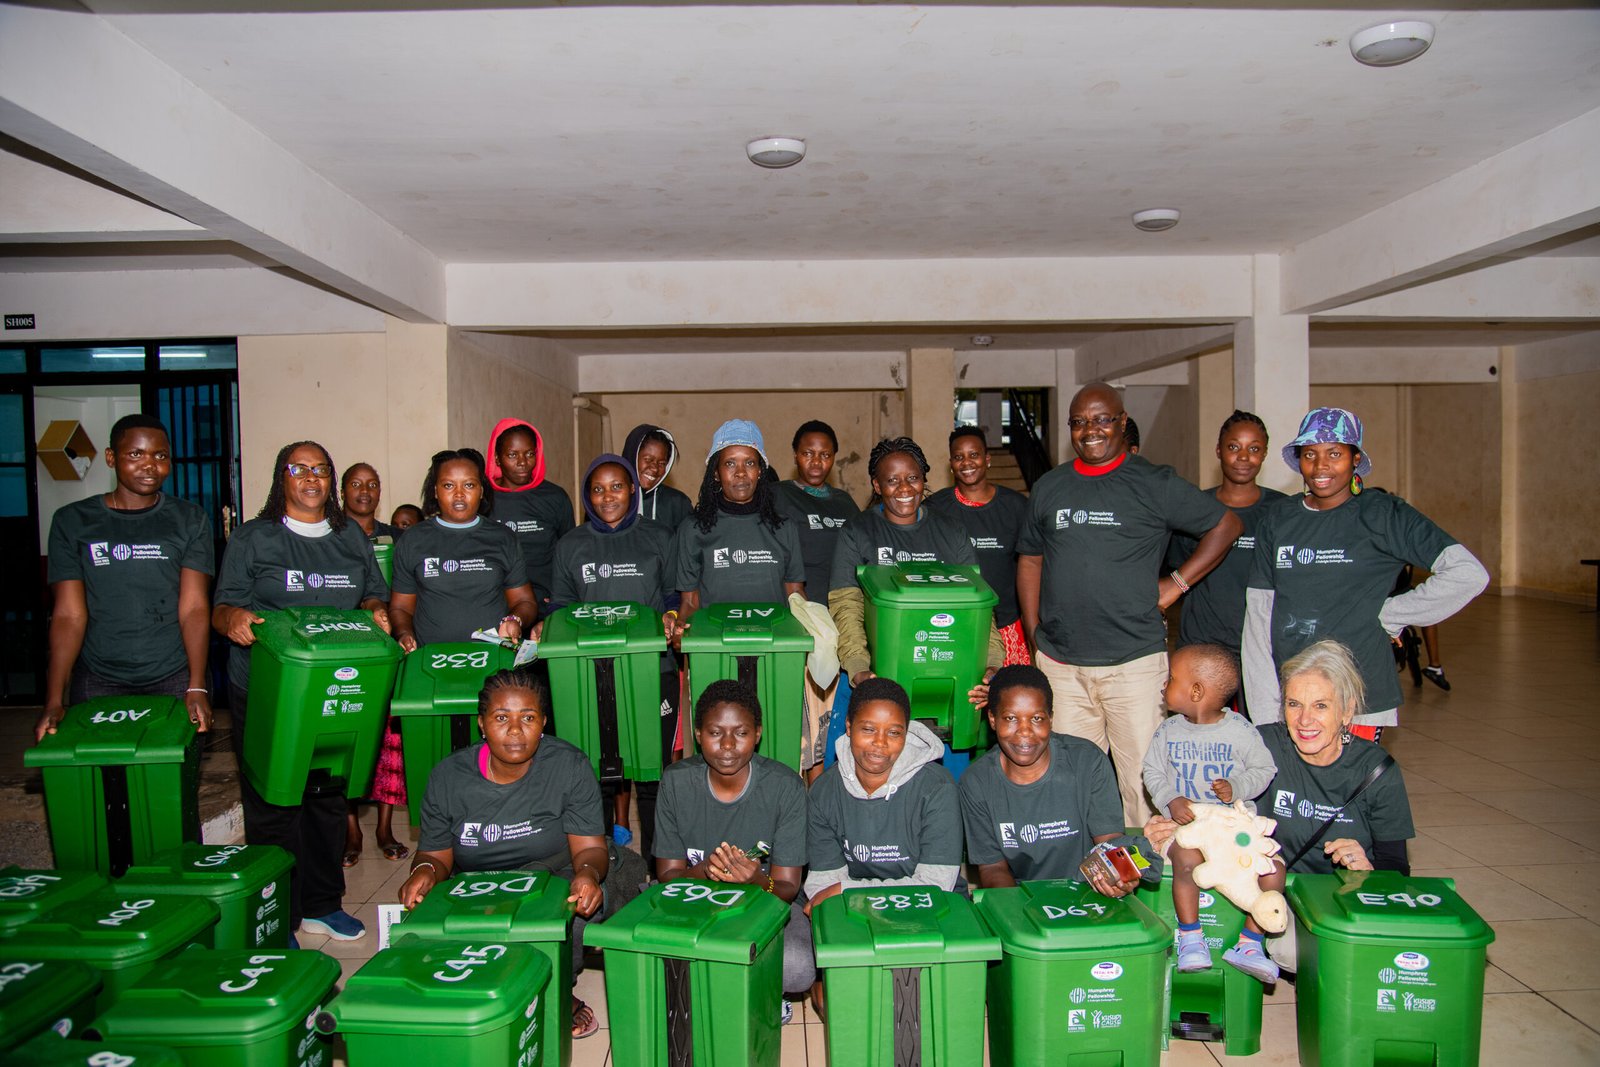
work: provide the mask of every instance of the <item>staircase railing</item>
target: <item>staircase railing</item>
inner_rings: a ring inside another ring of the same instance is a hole
[[[1008,433],[1011,450],[1029,488],[1053,466],[1044,428],[1049,425],[1048,394],[1042,390],[1008,389],[1009,411]]]

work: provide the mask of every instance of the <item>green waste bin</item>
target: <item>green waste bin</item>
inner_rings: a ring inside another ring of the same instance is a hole
[[[1136,896],[1170,928],[1174,951],[1168,963],[1168,1000],[1167,1025],[1162,1032],[1162,1047],[1167,1047],[1170,1037],[1190,1040],[1221,1041],[1227,1054],[1241,1057],[1260,1052],[1264,984],[1223,961],[1222,954],[1236,943],[1244,926],[1245,914],[1217,891],[1199,891],[1199,921],[1214,964],[1206,971],[1181,973],[1176,971],[1176,933],[1178,924],[1172,898],[1173,864],[1166,863],[1159,888],[1141,884]]]
[[[805,703],[805,664],[814,644],[812,636],[786,606],[774,603],[724,603],[702,608],[692,616],[690,628],[681,639],[681,649],[689,655],[689,677],[694,703],[713,681],[733,678],[756,692],[763,712],[763,728],[758,753],[799,771]],[[693,729],[683,730],[685,755],[696,752]]]
[[[595,602],[569,605],[552,614],[544,623],[537,655],[549,664],[555,735],[584,750],[601,781],[658,781],[662,772],[661,715],[661,657],[667,646],[660,615],[642,604],[622,602]]]
[[[371,542],[378,567],[386,585],[393,586],[393,561],[394,543],[393,538],[386,535]]]
[[[96,872],[81,871],[24,869],[16,866],[0,867],[0,938],[4,938],[19,927],[54,908],[107,887],[106,879]]]
[[[268,804],[298,806],[307,792],[339,792],[356,797],[367,790],[376,761],[387,707],[402,652],[398,644],[376,627],[368,611],[306,608],[263,613],[264,622],[256,626],[251,658],[249,714],[245,726],[243,770],[250,783]]]
[[[478,641],[432,644],[419,647],[401,661],[389,713],[406,721],[400,726],[408,803],[412,827],[420,827],[421,804],[431,772],[445,757],[479,739],[474,720],[479,694],[488,675],[513,667],[516,651],[494,644]]]
[[[604,923],[585,926],[585,944],[605,948],[605,980],[613,1060],[636,1067],[775,1067],[779,1063],[783,941],[780,934],[789,917],[789,905],[776,896],[753,886],[681,879],[649,888]]]
[[[9,1067],[185,1067],[182,1058],[174,1050],[154,1045],[102,1041],[64,1040],[46,1034],[11,1052],[6,1062]]]
[[[555,1067],[554,1036],[548,1032],[548,1013],[540,1009],[543,1001],[569,998],[567,988],[552,988],[550,963],[535,945],[510,942],[471,940],[437,941],[411,939],[376,955],[348,980],[343,991],[315,1019],[319,1031],[344,1035],[349,1067],[388,1067],[401,1055],[411,1064],[447,1064],[453,1067]]]
[[[1119,900],[1103,897],[1086,883],[1063,880],[1024,882],[1014,887],[978,891],[977,910],[1001,942],[1005,956],[988,974],[988,1024],[990,1061],[997,1065],[1114,1063],[1122,1067],[1156,1067],[1161,1060],[1162,1004],[1171,931],[1147,906],[1132,897]]]
[[[199,840],[198,789],[200,742],[182,699],[162,696],[111,696],[87,701],[71,708],[57,730],[24,754],[24,765],[42,769],[52,846],[58,868],[95,870],[108,877],[121,874],[128,866],[182,842]]]
[[[41,1035],[56,1041],[79,1034],[93,1017],[95,1002],[102,985],[102,978],[95,969],[83,963],[68,960],[19,958],[0,962],[0,1055],[0,1059],[10,1062],[11,1050]]]
[[[910,695],[913,718],[926,720],[953,750],[968,750],[985,743],[985,727],[980,713],[967,699],[968,690],[981,683],[988,661],[989,638],[997,597],[975,566],[911,562],[885,566],[857,566],[856,573],[865,595],[865,625],[874,673],[900,683]]]
[[[1329,875],[1297,875],[1285,893],[1295,915],[1297,970],[1297,1023],[1300,1062],[1308,1067],[1342,1067],[1360,1064],[1474,1065],[1479,1063],[1486,950],[1495,937],[1492,929],[1455,891],[1451,879],[1410,877],[1390,871],[1340,872]]]
[[[463,873],[436,886],[390,933],[395,944],[411,938],[477,943],[530,943],[543,954],[550,966],[553,991],[569,990],[572,984],[570,942],[574,908],[566,901],[571,892],[569,881],[546,872],[513,871]],[[548,1062],[565,1066],[571,1059],[571,997],[552,995],[543,999],[543,1026],[550,1047]]]
[[[880,1067],[915,1062],[928,1067],[961,1067],[982,1062],[986,973],[989,962],[1002,959],[1002,946],[966,897],[931,886],[899,885],[846,890],[813,908],[813,936],[817,966],[823,971],[827,1010],[827,1044],[829,1063]]]
[[[209,947],[220,949],[286,948],[288,943],[289,875],[295,861],[283,848],[267,845],[243,845],[214,846],[190,844],[154,857],[149,864],[131,868],[116,884],[120,892],[137,896],[172,895],[199,897],[210,901],[221,915]]]
[[[258,952],[233,950],[194,949],[159,964],[122,994],[114,1005],[90,1023],[89,1038],[157,1043],[178,1050],[188,1062],[213,1067],[332,1067],[332,1042],[314,1027],[315,1015],[330,997],[342,973],[338,961],[317,951]]]
[[[103,984],[95,1009],[104,1012],[123,991],[161,961],[192,947],[209,945],[219,912],[210,902],[192,897],[158,894],[139,896],[112,887],[66,903],[17,930],[0,944],[0,961],[50,959],[83,962],[100,972]]]

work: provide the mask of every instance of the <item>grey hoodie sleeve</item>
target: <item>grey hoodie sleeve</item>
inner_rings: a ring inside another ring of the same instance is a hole
[[[1278,675],[1271,648],[1271,629],[1275,592],[1269,589],[1247,588],[1241,655],[1245,693],[1251,719],[1257,724],[1280,721],[1282,714]]]
[[[1451,544],[1427,568],[1433,572],[1428,579],[1409,591],[1386,600],[1379,614],[1379,622],[1392,637],[1398,635],[1403,628],[1410,625],[1425,626],[1437,624],[1458,612],[1487,587],[1490,575],[1478,559],[1461,544]]]
[[[1167,732],[1164,719],[1162,726],[1158,727],[1146,749],[1142,767],[1143,782],[1155,806],[1165,815],[1170,816],[1169,806],[1178,794],[1173,785],[1173,772],[1167,760],[1164,739]]]
[[[1230,780],[1235,800],[1252,801],[1263,793],[1277,773],[1276,761],[1254,725],[1242,719],[1237,723],[1239,736],[1235,751],[1238,761],[1234,775]]]

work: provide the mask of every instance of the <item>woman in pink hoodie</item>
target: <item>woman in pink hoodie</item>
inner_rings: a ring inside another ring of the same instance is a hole
[[[507,418],[500,420],[492,432],[487,457],[487,473],[495,491],[493,519],[511,528],[517,537],[529,578],[542,616],[545,612],[552,590],[555,544],[560,537],[575,527],[572,500],[563,488],[545,480],[545,458],[542,437],[534,426],[521,419]]]

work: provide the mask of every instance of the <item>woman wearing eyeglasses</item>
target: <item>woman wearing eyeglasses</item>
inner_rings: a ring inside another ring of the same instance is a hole
[[[229,539],[216,588],[212,627],[232,642],[229,666],[232,745],[242,768],[253,626],[264,621],[261,612],[298,607],[325,607],[371,611],[375,625],[388,633],[387,588],[365,533],[345,516],[339,505],[333,462],[324,448],[315,442],[303,441],[284,446],[274,461],[271,492],[257,517],[239,526]],[[364,924],[343,910],[344,877],[341,862],[346,832],[346,798],[339,792],[305,796],[297,806],[268,804],[240,773],[247,843],[279,845],[294,856],[290,898],[291,946],[296,926],[343,941],[364,936]]]

